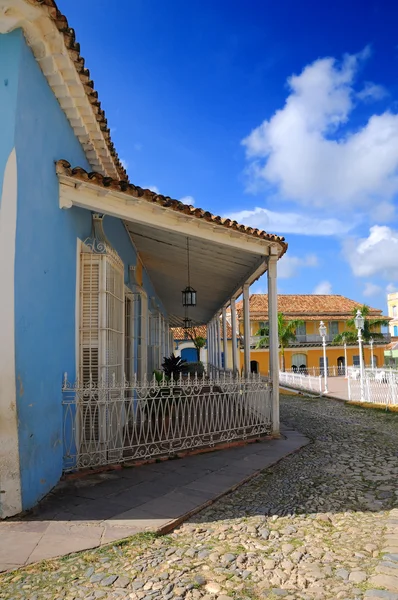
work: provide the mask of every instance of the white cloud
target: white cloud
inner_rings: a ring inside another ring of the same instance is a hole
[[[382,292],[382,288],[378,285],[374,284],[370,282],[367,282],[363,291],[363,295],[367,297],[375,296],[381,293]]]
[[[288,279],[298,275],[301,268],[306,267],[314,267],[318,265],[318,260],[316,255],[312,254],[307,255],[302,258],[286,254],[278,261],[278,277],[281,279]]]
[[[365,82],[363,89],[358,93],[357,92],[357,96],[360,100],[371,101],[375,101],[380,100],[388,96],[388,92],[383,86],[369,82]]]
[[[398,286],[397,285],[393,283],[389,283],[386,287],[386,292],[389,293],[393,293],[397,291],[398,290]]]
[[[243,141],[250,165],[251,185],[261,182],[276,188],[280,197],[311,206],[348,210],[356,206],[367,209],[376,202],[390,203],[398,188],[398,115],[387,111],[382,114],[373,114],[363,127],[347,132],[350,115],[355,107],[355,96],[354,81],[360,66],[370,52],[366,51],[358,55],[346,55],[340,64],[333,58],[320,59],[304,68],[301,74],[292,76],[288,81],[290,92],[283,107],[249,134]]]
[[[348,261],[354,274],[359,277],[370,277],[376,275],[391,280],[398,280],[398,232],[386,226],[376,225],[370,228],[369,237],[360,239],[348,239],[343,246],[343,252],[347,261]]]
[[[183,197],[180,200],[182,203],[194,206],[195,204],[195,200],[193,196],[188,195]]]
[[[150,185],[152,186],[146,186],[146,189],[148,189],[157,194],[160,194],[160,192],[159,188],[155,185]]]
[[[121,157],[120,161],[123,167],[127,170],[128,166],[128,161],[122,158]]]
[[[332,286],[330,282],[326,280],[324,280],[319,283],[315,288],[312,293],[315,295],[330,295],[332,292]]]
[[[353,220],[349,222],[343,222],[335,218],[322,218],[305,214],[272,211],[264,208],[257,207],[252,210],[244,210],[226,215],[231,219],[243,224],[277,233],[326,236],[341,235],[345,234],[356,226],[357,222]]]

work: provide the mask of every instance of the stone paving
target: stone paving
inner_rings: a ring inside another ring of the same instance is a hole
[[[284,457],[309,443],[309,439],[294,430],[286,430],[280,439],[267,439],[230,448],[178,459],[84,476],[80,478],[62,482],[29,515],[0,522],[0,571],[10,570],[32,563],[104,545],[146,531],[162,533],[169,531],[190,516]]]
[[[350,406],[328,399],[312,399],[289,396],[281,400],[281,416],[284,423],[313,438],[313,442],[262,473],[257,477],[193,517],[170,534],[160,537],[143,533],[122,543],[43,563],[0,576],[0,598],[7,600],[75,599],[190,600],[253,600],[257,598],[296,600],[363,600],[398,600],[398,415]]]

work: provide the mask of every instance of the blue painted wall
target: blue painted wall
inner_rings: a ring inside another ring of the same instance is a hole
[[[75,348],[76,246],[77,238],[84,240],[91,233],[91,217],[90,212],[75,208],[63,211],[59,209],[59,189],[54,162],[62,158],[90,170],[82,148],[25,41],[19,30],[11,35],[15,50],[16,45],[20,54],[17,111],[15,137],[18,166],[18,211],[16,253],[15,311],[16,343],[16,373],[21,477],[23,509],[29,509],[58,482],[62,472],[62,406],[61,388],[63,372],[67,371],[71,379],[75,377]],[[136,264],[136,255],[121,220],[106,217],[104,227],[110,241],[126,264],[126,282],[128,265]],[[145,283],[149,295],[155,294],[145,274]],[[15,78],[15,64],[11,69]]]
[[[0,36],[0,129],[1,133],[0,138],[0,204],[5,166],[10,153],[14,146],[15,130],[15,121],[17,101],[18,81],[19,66],[21,42],[21,31],[16,31],[12,33]]]

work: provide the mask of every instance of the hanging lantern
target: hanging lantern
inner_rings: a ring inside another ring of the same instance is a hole
[[[356,316],[354,320],[357,330],[363,330],[364,328],[365,320],[360,310],[358,308]]]
[[[188,280],[188,284],[186,288],[182,292],[182,305],[185,307],[192,307],[196,306],[197,298],[196,296],[197,292],[191,287],[190,282],[190,272],[189,249],[189,240],[187,237],[187,262]]]
[[[184,328],[185,330],[193,328],[192,327],[192,320],[190,318],[186,317],[184,319]]]
[[[196,306],[196,292],[192,287],[188,286],[182,291],[182,303],[184,307]]]

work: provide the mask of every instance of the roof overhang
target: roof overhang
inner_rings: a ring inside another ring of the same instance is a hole
[[[23,30],[25,38],[62,109],[67,117],[76,136],[84,149],[87,159],[92,168],[111,177],[127,178],[125,170],[121,164],[113,145],[104,111],[102,109],[89,72],[81,55],[79,45],[76,41],[74,30],[69,27],[67,20],[59,11],[54,0],[0,0],[0,33],[8,33],[19,28]]]
[[[187,283],[187,237],[190,245],[191,284],[197,291],[198,296],[197,307],[190,309],[189,316],[195,324],[205,324],[234,298],[240,296],[244,284],[251,284],[267,270],[269,255],[281,256],[286,250],[287,244],[237,231],[230,227],[170,208],[128,193],[99,185],[98,181],[90,179],[79,179],[69,174],[58,162],[57,168],[60,186],[60,208],[67,209],[75,206],[122,219],[155,288],[170,317],[171,324],[181,326],[185,315],[181,294]]]

